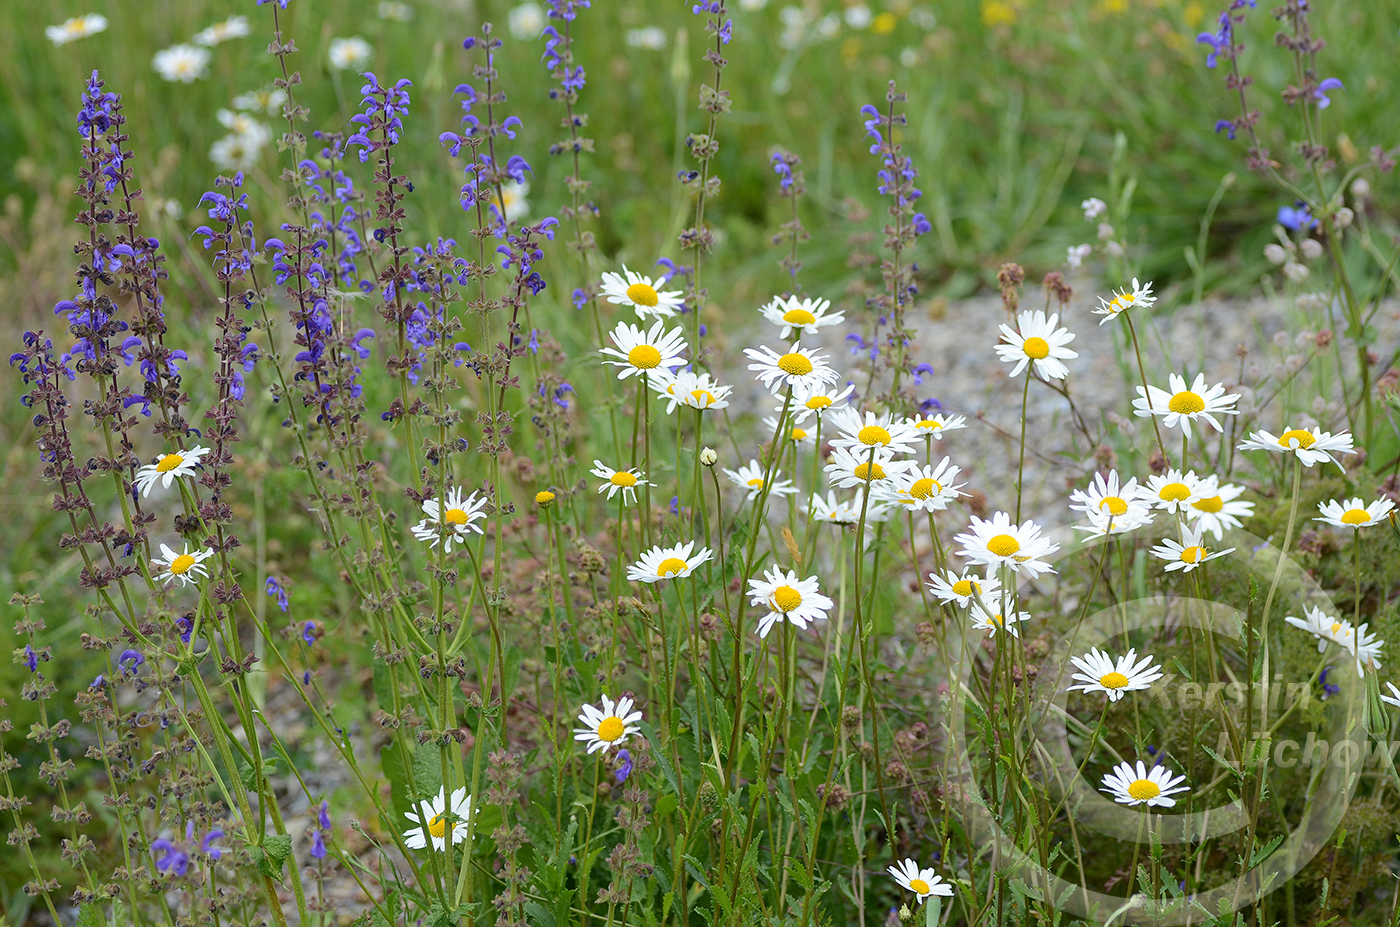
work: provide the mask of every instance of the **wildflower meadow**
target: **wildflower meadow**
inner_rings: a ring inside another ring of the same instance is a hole
[[[1284,927],[1400,924],[1400,671],[1386,643],[1400,637],[1400,146],[1394,4],[1209,0],[379,0],[65,0],[0,8],[0,283],[9,369],[0,381],[6,664],[0,668],[0,917],[13,926],[1010,927],[1088,924]]]

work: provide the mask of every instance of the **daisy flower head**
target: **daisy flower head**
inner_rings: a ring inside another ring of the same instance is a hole
[[[1103,779],[1103,791],[1111,795],[1116,802],[1131,806],[1145,804],[1149,807],[1173,807],[1177,800],[1170,796],[1190,789],[1180,783],[1184,782],[1184,775],[1175,776],[1163,766],[1156,765],[1149,771],[1142,761],[1137,761],[1136,767],[1126,762],[1121,763]]]
[[[1210,486],[1203,491],[1202,497],[1189,503],[1183,510],[1188,518],[1204,533],[1209,531],[1217,541],[1222,539],[1224,530],[1241,527],[1241,518],[1253,516],[1254,503],[1236,498],[1245,491],[1243,486],[1232,484],[1215,484],[1215,477],[1209,477]],[[1215,489],[1214,494],[1206,495],[1209,489]]]
[[[941,439],[947,431],[955,430],[967,427],[965,416],[956,414],[948,415],[941,413],[925,416],[917,415],[907,419],[905,423],[908,427],[912,428],[917,436],[928,439]]]
[[[207,48],[188,44],[177,44],[156,53],[152,61],[153,68],[167,81],[178,81],[189,84],[208,75],[208,64],[211,54]]]
[[[414,849],[426,849],[431,839],[433,850],[446,851],[449,835],[453,845],[464,842],[468,835],[466,824],[471,812],[472,800],[464,786],[454,790],[449,801],[444,788],[440,787],[439,792],[434,798],[421,801],[413,811],[405,812],[405,816],[417,826],[403,833],[407,847]]]
[[[328,49],[328,58],[330,66],[337,71],[349,70],[360,72],[369,66],[373,57],[373,47],[359,35],[346,38],[335,38],[330,41]]]
[[[1284,617],[1286,623],[1313,635],[1318,640],[1318,652],[1324,652],[1329,641],[1339,641],[1339,635],[1346,637],[1350,632],[1350,624],[1342,619],[1329,616],[1321,607],[1305,606],[1303,618],[1291,615]]]
[[[632,307],[643,320],[649,316],[666,318],[676,314],[683,302],[683,293],[679,291],[664,291],[660,289],[665,283],[661,278],[654,279],[632,272],[624,264],[621,275],[606,271],[602,277],[602,294],[610,304]]]
[[[202,445],[156,456],[153,463],[139,467],[133,483],[143,496],[149,496],[156,483],[160,482],[163,488],[168,489],[176,478],[194,476],[203,456],[211,451]]]
[[[902,506],[907,510],[928,512],[945,510],[948,504],[962,495],[957,489],[965,483],[955,483],[961,468],[951,464],[947,456],[935,466],[916,466],[876,486],[873,491],[874,496],[886,502]]]
[[[207,46],[214,46],[226,41],[250,35],[250,28],[248,18],[242,15],[233,15],[227,19],[210,26],[196,34],[192,40],[195,44]]]
[[[1041,527],[1029,520],[1019,525],[1013,524],[1007,512],[996,512],[989,521],[973,516],[968,530],[954,538],[962,545],[960,555],[972,562],[993,568],[1005,565],[1017,572],[1026,571],[1032,578],[1055,570],[1041,559],[1060,549],[1058,545],[1041,536]]]
[[[1390,499],[1383,497],[1368,504],[1358,496],[1344,502],[1329,500],[1319,504],[1320,517],[1313,519],[1341,528],[1358,529],[1373,526],[1386,519],[1387,515],[1396,507]]]
[[[634,468],[626,470],[615,470],[609,467],[600,460],[595,459],[592,474],[605,482],[597,488],[599,493],[607,491],[609,501],[621,490],[624,503],[636,503],[638,487],[649,485],[644,474]]]
[[[410,529],[415,537],[433,547],[442,539],[445,553],[451,553],[454,545],[464,546],[471,532],[483,534],[483,528],[475,522],[485,518],[488,501],[483,495],[480,499],[475,491],[465,497],[459,487],[452,487],[446,495],[445,504],[436,499],[423,500],[422,509],[425,518]]]
[[[177,552],[167,545],[161,543],[161,551],[163,558],[152,558],[151,565],[160,568],[155,578],[159,583],[177,579],[182,586],[197,582],[196,577],[208,578],[207,568],[203,566],[204,561],[212,557],[214,553],[212,549],[198,549],[191,551],[187,542],[182,552]]]
[[[723,469],[724,474],[736,485],[747,490],[747,500],[753,500],[763,491],[765,483],[763,466],[756,460],[750,460],[748,464],[742,466],[737,470]],[[770,495],[782,496],[796,493],[797,491],[790,480],[778,480],[781,470],[775,470],[772,477],[772,485],[769,491]]]
[[[844,321],[844,313],[838,312],[827,313],[831,303],[825,299],[801,298],[793,296],[787,298],[777,297],[758,310],[765,319],[781,327],[780,337],[787,340],[795,330],[798,336],[805,334],[816,334],[820,328],[839,324]]]
[[[1104,510],[1092,510],[1087,513],[1088,524],[1073,526],[1078,530],[1088,532],[1085,536],[1085,540],[1089,540],[1116,535],[1128,534],[1152,522],[1151,510],[1144,507],[1143,511],[1135,509],[1121,516],[1115,516]]]
[[[894,452],[913,452],[916,435],[904,420],[896,420],[889,414],[878,415],[868,411],[862,415],[858,410],[848,406],[831,414],[830,418],[833,425],[840,431],[840,435],[831,441],[833,447],[851,448],[858,456],[875,446]]]
[[[601,695],[601,706],[584,704],[577,718],[584,727],[574,729],[574,740],[589,744],[586,751],[590,754],[620,745],[627,737],[640,731],[635,722],[642,720],[642,712],[633,710],[634,702],[631,697],[624,696],[615,702],[606,695]]]
[[[969,615],[973,629],[988,631],[993,635],[1002,631],[1009,633],[1013,637],[1019,637],[1018,624],[1031,618],[1030,612],[1012,612],[1006,615],[1005,601],[988,601],[986,609],[980,602],[973,602],[970,607]]]
[[[664,332],[665,320],[658,320],[647,330],[621,321],[609,335],[615,347],[601,349],[603,354],[617,359],[604,362],[619,368],[618,379],[625,379],[633,375],[648,376],[653,372],[666,373],[687,364],[682,355],[687,347],[679,327]]]
[[[1237,447],[1241,450],[1267,450],[1277,453],[1290,452],[1295,454],[1302,465],[1309,467],[1324,461],[1332,462],[1341,468],[1341,464],[1333,457],[1332,453],[1354,454],[1353,438],[1350,433],[1344,432],[1334,435],[1314,427],[1310,429],[1298,428],[1289,429],[1277,436],[1262,430],[1255,432]]]
[[[1233,552],[1234,547],[1218,551],[1208,549],[1202,542],[1202,532],[1186,525],[1183,529],[1183,538],[1180,543],[1170,538],[1166,538],[1157,546],[1151,549],[1152,554],[1166,561],[1165,568],[1168,572],[1180,570],[1188,573],[1209,560],[1219,558]]]
[[[679,405],[700,410],[719,410],[729,406],[728,398],[732,390],[732,386],[721,386],[706,373],[696,373],[680,369],[674,375],[666,376],[652,374],[649,378],[651,387],[668,402],[667,414],[673,414]]]
[[[839,500],[834,492],[829,492],[825,498],[819,494],[812,495],[807,507],[814,520],[841,526],[853,526],[859,523],[862,505],[862,495],[858,493],[849,500]],[[876,506],[872,505],[867,507],[867,520],[869,520],[869,510]]]
[[[1356,629],[1354,644],[1351,649],[1356,657],[1358,675],[1364,677],[1364,671],[1363,667],[1368,665],[1378,669],[1381,665],[1378,658],[1385,641],[1380,639],[1374,634],[1368,632],[1368,623],[1364,623]]]
[[[1110,470],[1106,476],[1101,472],[1095,472],[1093,482],[1084,490],[1075,490],[1071,495],[1069,508],[1091,514],[1101,514],[1116,518],[1150,519],[1150,506],[1144,495],[1144,490],[1138,485],[1135,477],[1130,477],[1126,483],[1121,482],[1116,470]]]
[[[1179,425],[1186,436],[1191,435],[1191,422],[1198,419],[1207,421],[1218,431],[1224,431],[1215,414],[1238,414],[1233,407],[1239,398],[1237,394],[1226,394],[1224,384],[1220,383],[1207,387],[1203,373],[1197,375],[1188,390],[1185,378],[1172,373],[1169,378],[1170,393],[1153,386],[1135,387],[1140,397],[1133,400],[1136,415],[1140,417],[1162,416],[1164,427],[1171,428]]]
[[[56,47],[106,31],[109,22],[105,16],[96,13],[67,19],[62,24],[45,27],[45,34]]]
[[[708,547],[692,553],[696,542],[691,541],[670,547],[657,546],[643,552],[637,562],[628,567],[628,580],[651,584],[665,580],[687,578],[697,568],[712,559],[713,553]]]
[[[1106,653],[1095,648],[1081,657],[1071,657],[1071,663],[1082,672],[1073,674],[1073,679],[1081,680],[1080,684],[1068,686],[1068,691],[1101,692],[1107,695],[1109,702],[1120,700],[1128,691],[1147,689],[1163,675],[1160,666],[1153,664],[1153,658],[1149,655],[1138,660],[1134,649],[1130,649],[1126,655],[1115,661]]]
[[[876,484],[905,472],[913,466],[913,461],[895,460],[893,452],[878,446],[873,448],[854,451],[844,447],[835,447],[824,470],[828,475],[831,483],[841,488],[863,487],[869,484]]]
[[[901,887],[916,894],[918,903],[922,904],[930,895],[949,896],[953,895],[953,887],[943,881],[933,868],[920,868],[916,861],[906,858],[902,862],[889,866],[887,870]]]
[[[1170,469],[1166,473],[1158,475],[1149,475],[1142,491],[1143,497],[1149,500],[1154,508],[1172,513],[1185,512],[1189,505],[1207,496],[1215,488],[1212,476],[1203,480],[1197,477],[1194,471],[1183,472],[1177,469]]]
[[[1001,590],[999,582],[991,573],[983,577],[967,569],[961,573],[947,569],[944,574],[930,573],[928,588],[941,601],[946,603],[956,601],[960,607],[966,607],[980,599],[989,604],[997,600]]]
[[[835,606],[833,600],[819,592],[819,581],[816,575],[800,580],[796,573],[774,567],[765,571],[762,579],[749,579],[750,604],[767,606],[769,612],[760,620],[758,630],[760,638],[765,638],[776,623],[786,621],[801,629],[805,629],[808,623],[827,619],[829,610]]]
[[[827,356],[800,347],[795,341],[788,352],[780,355],[766,345],[756,349],[746,348],[744,354],[757,363],[748,365],[748,369],[756,372],[756,378],[776,396],[784,386],[792,386],[795,396],[798,392],[811,393],[838,382],[839,376],[827,361]]]
[[[1103,316],[1099,324],[1104,324],[1114,319],[1131,308],[1140,307],[1148,310],[1156,301],[1156,297],[1151,295],[1152,285],[1150,281],[1145,285],[1140,285],[1138,279],[1134,277],[1131,287],[1112,294],[1112,298],[1107,300],[1099,297],[1100,306],[1092,311]]]
[[[1077,337],[1065,328],[1058,328],[1058,312],[1047,317],[1043,310],[1027,311],[1018,313],[1018,331],[1003,323],[1000,328],[1004,342],[995,346],[1002,362],[1015,364],[1009,376],[1016,377],[1031,364],[1036,372],[1049,379],[1064,379],[1069,371],[1062,361],[1078,357],[1077,353],[1065,346]]]
[[[786,437],[790,442],[801,444],[809,444],[814,443],[816,435],[815,430],[810,430],[800,425],[794,424],[788,431]],[[777,433],[779,426],[778,419],[770,416],[763,419],[763,423],[770,433]]]
[[[828,411],[839,410],[852,394],[855,387],[853,383],[848,383],[843,387],[816,385],[800,389],[795,389],[788,407],[794,423],[801,423],[815,413],[820,421]],[[782,412],[784,403],[780,402],[776,405],[777,411]]]

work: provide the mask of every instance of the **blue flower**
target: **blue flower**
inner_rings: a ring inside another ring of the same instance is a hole
[[[618,767],[615,774],[617,782],[620,784],[624,783],[629,776],[633,769],[633,764],[631,756],[628,750],[624,748],[618,750],[617,757]]]
[[[151,849],[153,853],[161,854],[156,861],[157,869],[163,872],[168,872],[180,877],[185,876],[188,870],[189,856],[186,852],[170,840],[164,838],[160,838],[152,842]]]
[[[1227,131],[1227,138],[1230,140],[1236,140],[1236,127],[1233,120],[1225,120],[1223,119],[1216,122],[1214,128],[1215,133],[1218,134],[1223,130]]]
[[[140,651],[128,649],[122,652],[118,660],[118,666],[123,675],[135,675],[138,667],[146,662],[146,659]]]
[[[1206,60],[1207,67],[1214,69],[1217,65],[1219,55],[1228,53],[1233,45],[1233,26],[1229,12],[1223,12],[1218,20],[1219,26],[1217,33],[1202,33],[1197,36],[1197,43],[1209,45],[1211,49]]]
[[[1320,82],[1318,86],[1313,92],[1312,96],[1315,98],[1319,109],[1324,109],[1331,105],[1330,98],[1326,95],[1328,91],[1340,89],[1344,90],[1345,88],[1341,80],[1336,78],[1327,78]]]
[[[920,363],[913,368],[912,373],[915,385],[922,385],[924,375],[932,376],[935,372],[932,366],[927,363]]]
[[[215,829],[209,832],[203,839],[200,844],[200,852],[207,854],[213,859],[217,860],[221,858],[222,852],[221,848],[215,846],[213,842],[223,837],[224,833],[221,830]]]
[[[30,644],[26,643],[24,650],[24,663],[32,673],[37,672],[38,656]]]
[[[323,859],[327,854],[324,839],[320,830],[317,830],[312,832],[311,843],[310,856],[315,859]]]
[[[303,624],[302,639],[308,645],[314,645],[316,642],[316,624],[312,621],[308,621]]]
[[[1340,690],[1339,686],[1335,684],[1329,684],[1326,679],[1332,668],[1330,666],[1324,668],[1321,672],[1318,678],[1318,682],[1322,687],[1323,691],[1320,697],[1325,700],[1332,695],[1339,694]]]
[[[1287,228],[1295,231],[1303,229],[1309,229],[1317,227],[1318,223],[1316,219],[1312,217],[1308,205],[1299,199],[1292,207],[1284,206],[1279,208],[1277,215],[1277,222]]]
[[[289,594],[283,582],[274,577],[269,576],[266,581],[265,590],[267,596],[276,598],[280,611],[286,613],[289,609]]]

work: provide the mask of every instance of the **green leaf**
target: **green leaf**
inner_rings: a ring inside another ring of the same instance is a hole
[[[437,745],[426,743],[417,745],[413,758],[413,782],[417,792],[416,800],[429,799],[435,797],[443,785],[441,762],[441,749]]]
[[[653,816],[658,819],[674,811],[678,806],[678,797],[672,792],[668,792],[661,795],[657,800]]]
[[[941,896],[933,895],[925,902],[925,923],[926,927],[938,927],[940,921],[942,901],[941,903]]]
[[[105,927],[105,921],[100,905],[94,904],[81,905],[74,927]]]

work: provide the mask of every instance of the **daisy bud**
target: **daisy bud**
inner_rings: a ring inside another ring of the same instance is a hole
[[[556,497],[554,493],[547,490],[544,490],[537,493],[535,497],[536,504],[541,507],[547,507],[554,501]]]
[[[1363,201],[1369,198],[1371,190],[1368,181],[1364,178],[1358,178],[1352,182],[1350,189],[1355,200],[1359,201]]]
[[[1300,283],[1308,277],[1310,273],[1307,267],[1302,264],[1290,261],[1283,266],[1283,273],[1285,277],[1292,282],[1296,283]]]
[[[1334,225],[1339,230],[1348,227],[1354,220],[1354,212],[1349,208],[1345,207],[1341,207],[1334,213]]]
[[[1300,249],[1304,258],[1308,260],[1314,260],[1321,256],[1323,252],[1322,244],[1314,239],[1306,239],[1300,244]]]
[[[718,461],[718,456],[716,451],[712,448],[706,447],[700,452],[700,462],[707,467],[714,467]]]
[[[1264,255],[1269,262],[1277,266],[1283,264],[1288,258],[1288,253],[1282,246],[1276,243],[1271,243],[1264,247]]]

